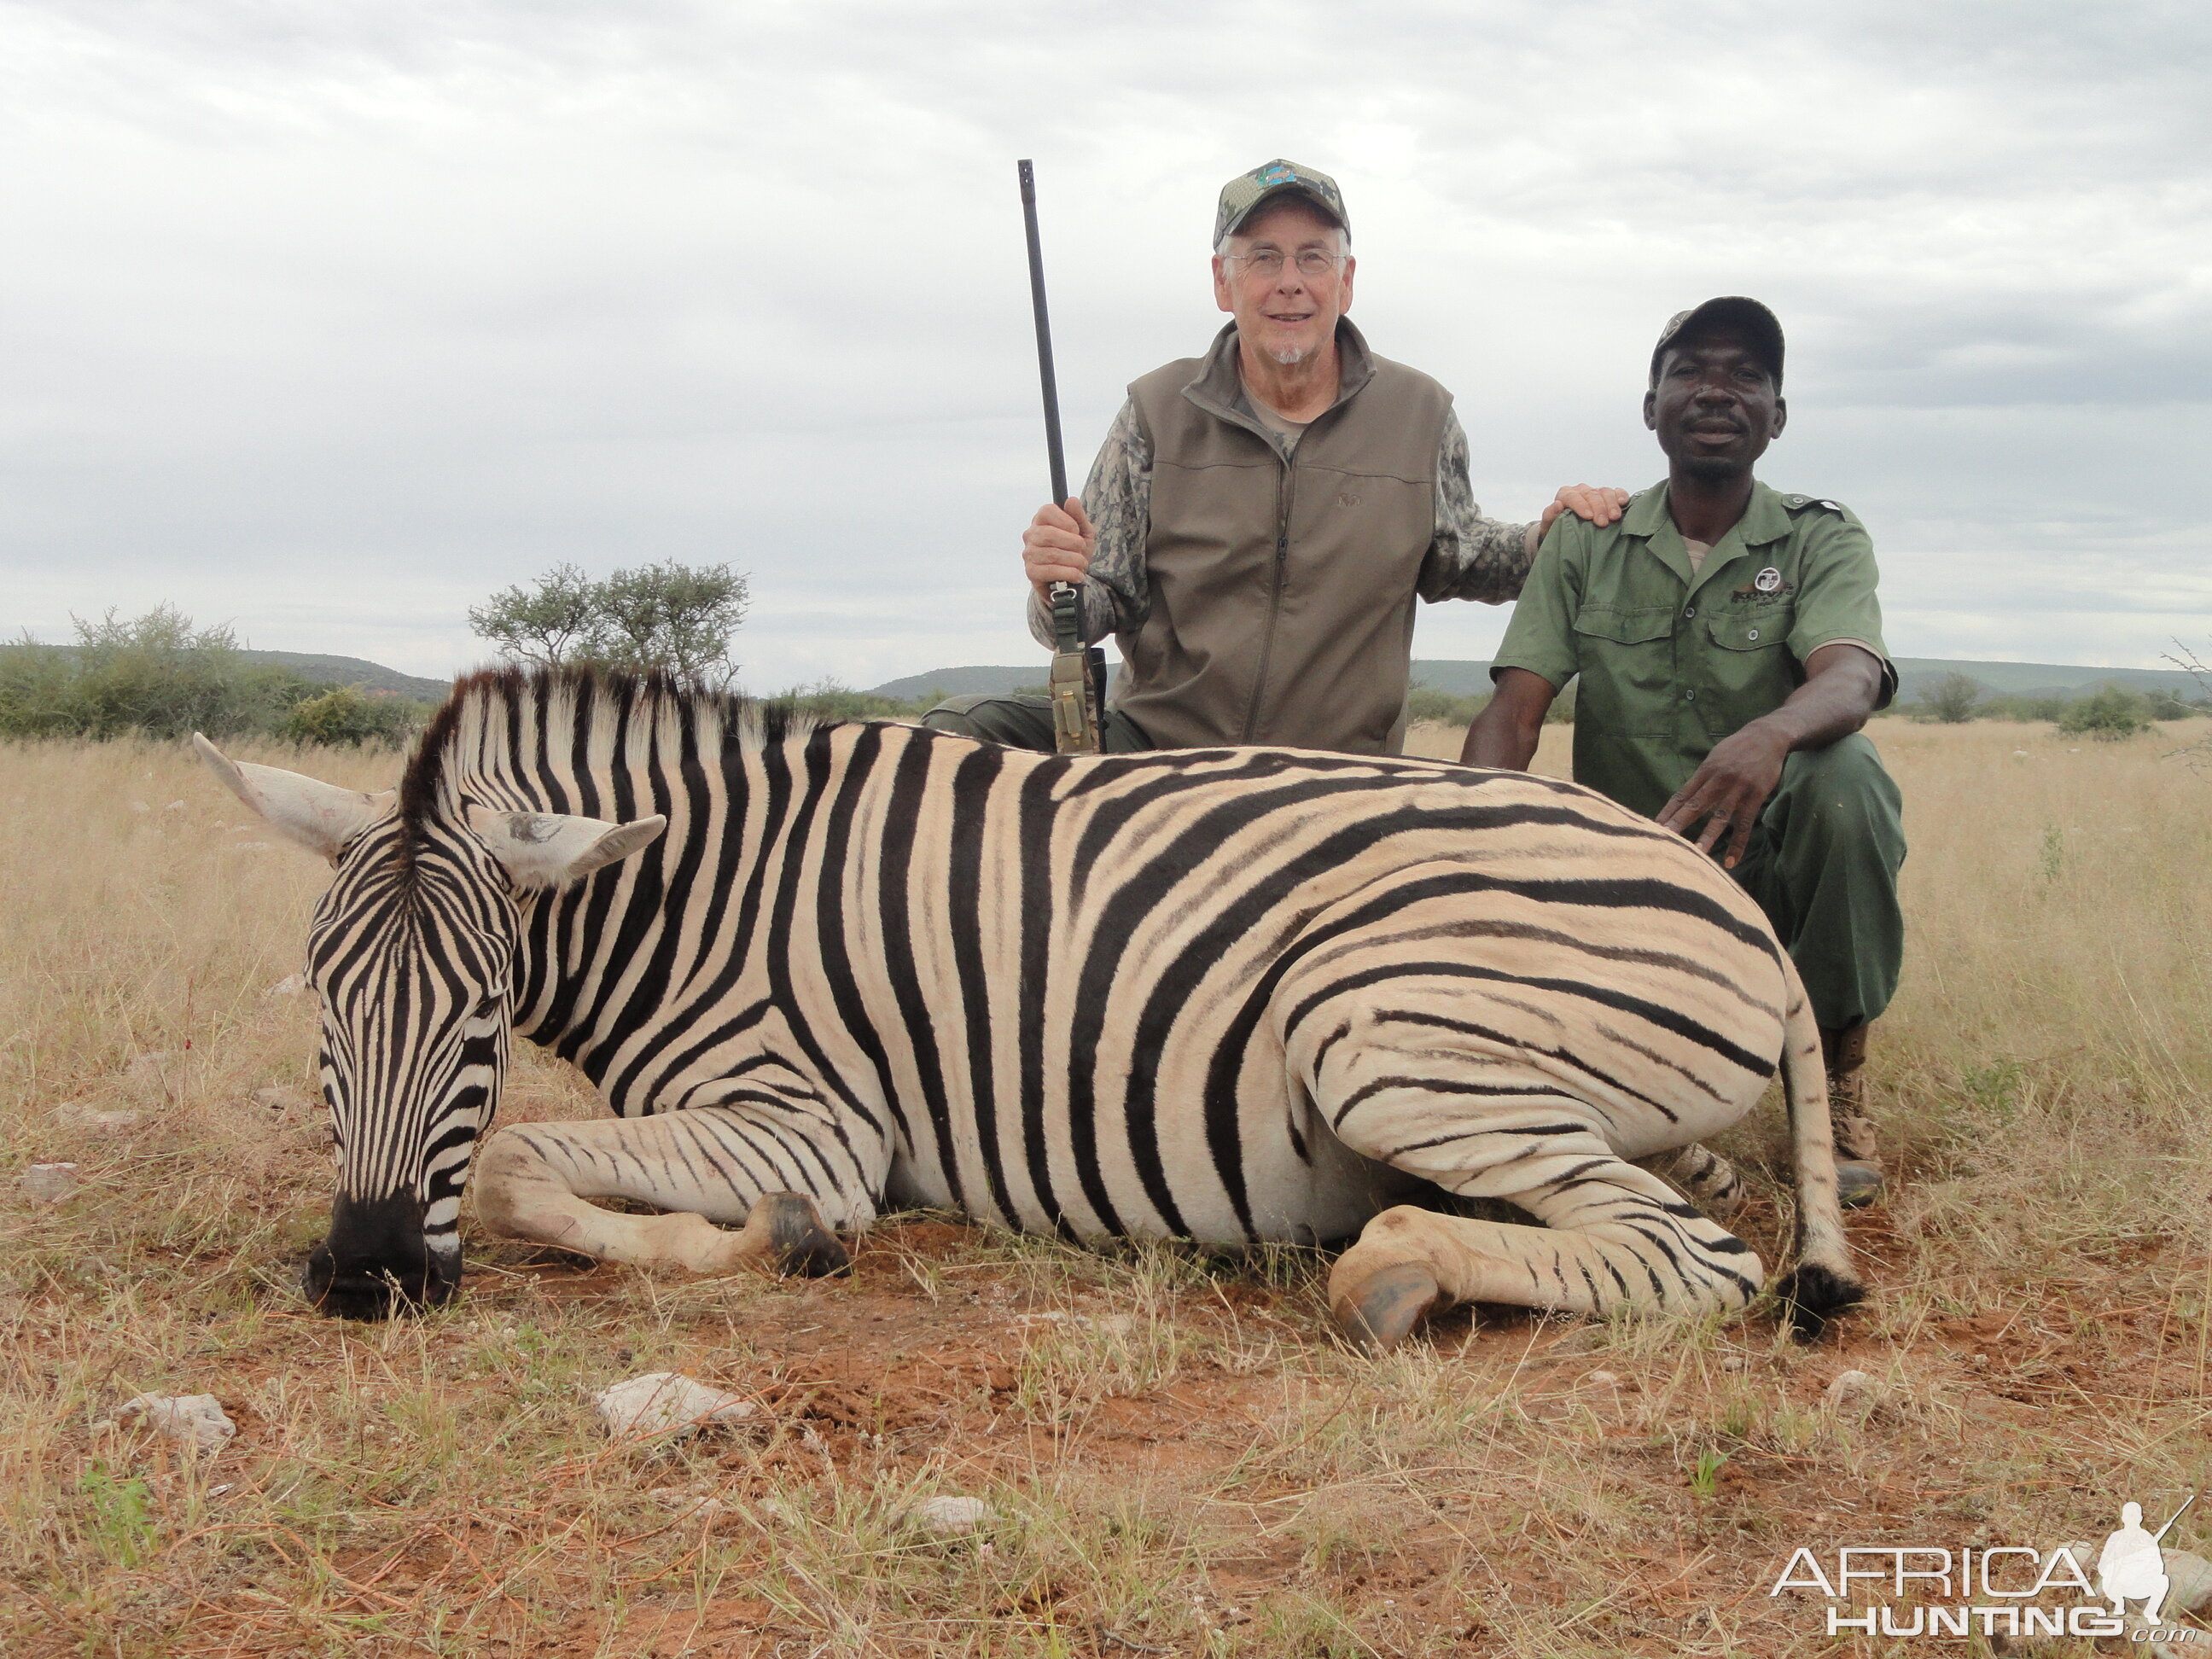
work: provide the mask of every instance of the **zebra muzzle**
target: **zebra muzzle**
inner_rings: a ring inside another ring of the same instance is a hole
[[[410,1194],[363,1200],[343,1194],[333,1202],[331,1226],[324,1242],[309,1254],[302,1275],[302,1291],[310,1303],[324,1314],[358,1320],[379,1320],[410,1309],[439,1304],[449,1300],[459,1285],[459,1255],[431,1249],[425,1234],[423,1206]]]

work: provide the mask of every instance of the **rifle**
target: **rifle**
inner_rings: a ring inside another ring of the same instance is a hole
[[[1080,634],[1079,590],[1071,583],[1054,582],[1049,589],[1055,642],[1048,683],[1058,753],[1100,753],[1100,714],[1103,702],[1105,671],[1103,650],[1083,645]],[[1024,215],[1054,505],[1064,505],[1068,493],[1037,220],[1032,161],[1021,159],[1017,166]]]
[[[2196,1500],[2196,1494],[2192,1493],[2177,1512],[2154,1536],[2154,1543],[2161,1541],[2182,1515]]]

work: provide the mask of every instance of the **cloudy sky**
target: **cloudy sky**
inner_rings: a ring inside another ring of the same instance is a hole
[[[477,660],[465,607],[556,562],[727,562],[750,573],[755,602],[738,652],[757,690],[832,675],[860,685],[952,663],[1029,661],[1016,540],[1045,488],[1012,161],[1036,157],[1071,450],[1087,459],[1131,377],[1202,347],[1217,325],[1204,268],[1214,193],[1231,174],[1279,154],[1335,173],[1355,218],[1359,319],[1377,349],[1431,372],[1455,392],[1486,510],[1525,519],[1564,481],[1648,483],[1663,470],[1636,410],[1649,343],[1669,311],[1719,292],[1764,297],[1790,331],[1792,425],[1762,470],[1771,483],[1849,501],[1875,532],[1896,653],[2139,665],[2212,632],[2212,7],[2121,0],[1634,3],[849,3],[110,0],[0,8],[0,628],[65,639],[70,615],[170,600],[264,647],[349,653],[434,674]],[[1505,613],[1459,604],[1424,613],[1420,655],[1486,655]]]

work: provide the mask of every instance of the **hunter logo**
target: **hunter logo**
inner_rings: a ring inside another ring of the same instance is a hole
[[[1763,594],[1771,594],[1779,591],[1783,585],[1783,576],[1778,568],[1768,567],[1758,572],[1753,585],[1757,592]]]
[[[2120,1524],[2095,1554],[2093,1579],[2087,1544],[2070,1544],[2047,1551],[2025,1546],[1972,1547],[1860,1546],[1821,1552],[1801,1546],[1793,1552],[1767,1595],[1813,1592],[1826,1599],[1824,1633],[1888,1638],[2126,1638],[2136,1643],[2212,1645],[2202,1629],[2159,1623],[2171,1586],[2161,1541],[2193,1497],[2154,1534],[2143,1528],[2139,1504],[2124,1504]]]
[[[1347,491],[1340,493],[1336,504],[1342,507],[1357,507],[1360,503],[1360,497],[1355,493]]]

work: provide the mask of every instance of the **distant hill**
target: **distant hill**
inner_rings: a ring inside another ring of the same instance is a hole
[[[951,696],[1002,692],[1027,688],[1042,688],[1046,682],[1049,659],[1042,654],[1035,663],[1022,666],[971,665],[936,670],[890,681],[870,690],[870,695],[900,700],[919,699],[937,693]]]
[[[1902,657],[1894,659],[1900,677],[1900,701],[1913,701],[1923,689],[1951,672],[1965,673],[1996,695],[2058,696],[2089,690],[2111,681],[2137,690],[2166,690],[2193,700],[2207,694],[2193,677],[2181,671]],[[872,689],[876,696],[903,699],[920,698],[935,691],[955,696],[1042,687],[1047,663],[1042,655],[1036,663],[1022,666],[974,665],[945,668],[900,678]],[[1413,684],[1455,696],[1485,692],[1491,687],[1488,661],[1415,659],[1413,665]]]
[[[247,649],[239,654],[253,662],[287,668],[310,681],[337,685],[357,685],[370,691],[386,692],[433,703],[443,703],[452,689],[452,681],[410,676],[365,659],[337,655]]]

